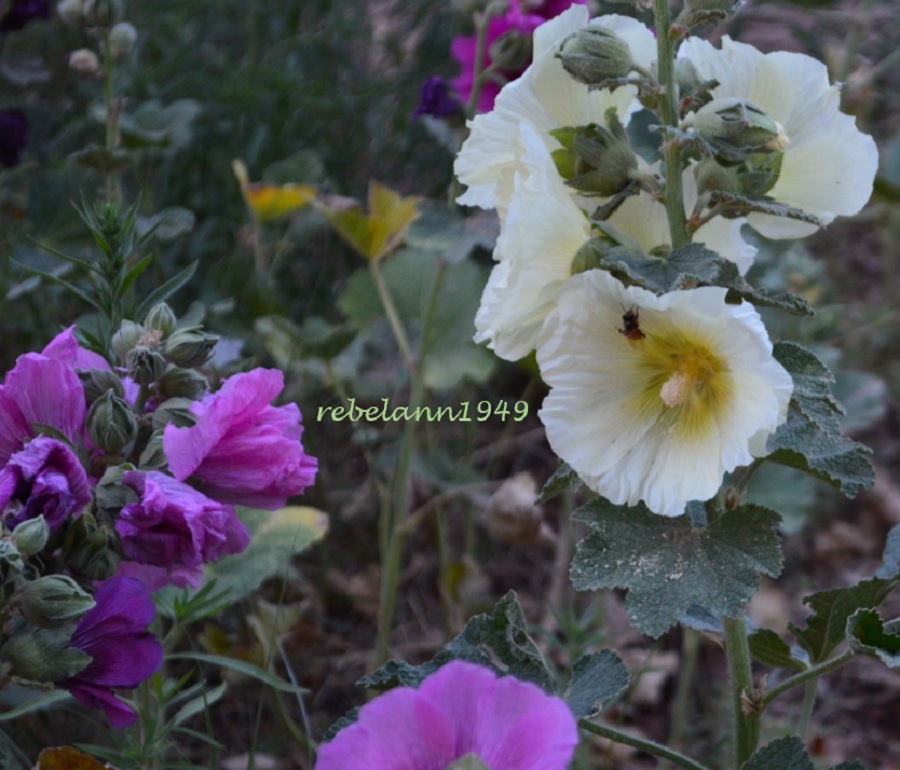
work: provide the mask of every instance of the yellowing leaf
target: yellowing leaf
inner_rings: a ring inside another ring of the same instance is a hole
[[[378,261],[395,249],[402,240],[411,224],[419,215],[417,196],[403,197],[374,180],[370,184],[368,194],[369,213],[365,214],[358,205],[347,206],[342,201],[338,206],[326,201],[319,206],[340,237],[361,255],[370,260]]]
[[[315,187],[308,185],[289,184],[281,185],[270,185],[260,182],[250,183],[245,164],[240,160],[234,160],[231,165],[240,184],[245,203],[259,221],[271,221],[282,217],[308,205],[316,199],[317,191]]]
[[[112,765],[104,764],[72,747],[47,748],[41,752],[34,770],[116,770]]]

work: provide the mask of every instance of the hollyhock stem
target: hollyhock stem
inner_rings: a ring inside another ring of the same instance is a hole
[[[732,692],[732,700],[734,712],[736,740],[736,767],[739,767],[750,758],[756,749],[759,740],[761,708],[747,700],[753,697],[754,691],[750,656],[746,625],[743,618],[727,618],[723,618],[725,649]]]
[[[671,34],[671,15],[668,0],[653,0],[658,58],[659,82],[662,90],[660,105],[662,121],[665,126],[677,127],[679,115],[679,93],[675,75],[674,56]],[[684,202],[682,184],[682,151],[677,142],[668,141],[664,143],[664,155],[666,186],[665,201],[673,250],[688,245],[690,241],[684,210]]]
[[[394,304],[389,290],[383,279],[377,260],[369,260],[371,274],[396,341],[400,349],[409,372],[413,375],[417,366],[407,337]]]
[[[476,34],[476,47],[473,70],[472,88],[466,108],[466,114],[469,119],[473,118],[477,111],[480,96],[484,81],[482,77],[486,50],[486,45],[490,15],[489,10],[482,13],[476,13],[474,19]]]
[[[643,739],[607,725],[592,722],[587,719],[579,719],[578,726],[583,730],[622,744],[632,746],[648,753],[666,760],[686,770],[709,770],[707,767],[674,750],[650,740]]]
[[[761,708],[765,709],[776,699],[786,692],[795,687],[816,680],[821,676],[845,664],[854,658],[855,654],[851,649],[843,654],[812,667],[784,681],[767,691],[760,702]]]

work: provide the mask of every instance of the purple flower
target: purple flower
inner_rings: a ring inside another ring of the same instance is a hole
[[[160,668],[164,651],[153,635],[145,630],[156,614],[150,592],[139,581],[125,577],[114,577],[101,583],[94,596],[96,605],[83,616],[77,625],[69,646],[81,650],[93,659],[87,667],[74,676],[58,683],[69,691],[77,700],[90,707],[104,710],[113,728],[123,728],[135,723],[136,713],[113,695],[113,688],[132,689]]]
[[[181,587],[197,587],[202,579],[202,563],[213,562],[227,555],[242,552],[251,538],[245,526],[238,520],[232,507],[209,499],[191,487],[157,471],[144,472],[128,471],[123,474],[123,482],[139,494],[141,501],[124,506],[115,527],[120,536],[123,555],[136,564],[122,563],[119,573],[138,577],[152,591],[168,583]]]
[[[19,109],[12,108],[0,110],[0,165],[8,168],[17,165],[20,161],[21,154],[27,146],[27,138],[28,122],[25,113]]]
[[[0,388],[0,465],[6,464],[12,454],[20,450],[28,439],[36,435],[34,425],[45,425],[57,430],[73,444],[77,443],[82,434],[86,409],[83,389],[73,366],[51,343],[44,353],[28,353],[19,357],[13,370],[9,372]]]
[[[172,475],[181,482],[192,476],[199,481],[204,494],[220,501],[271,510],[284,506],[288,497],[298,494],[313,483],[318,462],[304,453],[300,440],[302,432],[300,411],[294,403],[274,408],[270,403],[283,389],[283,374],[276,370],[256,369],[248,373],[235,375],[225,381],[219,391],[193,403],[191,409],[197,420],[194,426],[183,428],[167,425],[163,437],[163,448]]]
[[[565,770],[571,760],[578,738],[575,720],[564,701],[546,694],[536,686],[510,677],[497,678],[490,670],[470,663],[453,661],[427,677],[418,689],[397,688],[364,705],[356,722],[342,730],[332,741],[320,747],[315,770],[341,770],[364,767],[368,770],[445,770],[452,762],[473,753],[491,770]]]
[[[52,3],[48,0],[12,0],[10,7],[0,19],[0,33],[6,33],[22,29],[31,19],[50,19],[52,14]]]
[[[488,24],[483,69],[487,69],[492,63],[489,51],[492,44],[503,35],[512,33],[531,38],[535,29],[546,21],[556,17],[572,5],[586,5],[588,0],[545,0],[527,5],[527,13],[521,7],[521,0],[511,0],[509,8],[503,15],[492,18]],[[461,66],[461,74],[450,83],[464,101],[468,102],[474,84],[477,37],[473,35],[455,37],[451,44],[451,52]],[[477,107],[478,112],[489,112],[493,107],[494,101],[504,83],[518,78],[524,71],[523,67],[515,71],[496,70],[496,78],[488,79],[482,86]]]
[[[413,113],[413,117],[420,117],[427,115],[437,118],[441,118],[461,112],[463,107],[459,100],[452,94],[446,81],[439,76],[434,76],[425,81],[422,86],[419,105]]]
[[[42,436],[33,439],[21,450],[12,455],[0,474],[0,505],[6,525],[10,530],[21,522],[43,515],[51,532],[56,531],[68,518],[80,515],[92,498],[85,470],[67,445],[54,439]]]

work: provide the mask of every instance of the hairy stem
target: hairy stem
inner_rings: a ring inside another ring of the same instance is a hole
[[[619,743],[635,747],[645,752],[661,758],[687,770],[709,770],[705,766],[678,752],[653,741],[637,737],[621,730],[605,725],[592,722],[586,719],[580,719],[577,724],[583,730]]]
[[[760,704],[763,710],[782,694],[795,687],[813,680],[845,664],[855,657],[855,653],[851,649],[841,655],[819,664],[790,678],[768,691],[761,700]]]
[[[725,634],[725,648],[732,694],[736,739],[736,762],[734,766],[739,767],[750,758],[756,749],[759,739],[760,717],[761,710],[756,710],[752,701],[754,693],[748,638],[744,618],[723,618]]]

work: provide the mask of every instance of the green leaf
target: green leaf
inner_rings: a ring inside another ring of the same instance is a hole
[[[794,736],[788,736],[774,741],[758,751],[742,766],[741,770],[783,770],[814,770],[814,765],[806,751],[803,741]]]
[[[167,655],[167,659],[173,659],[190,660],[229,669],[257,680],[266,685],[278,691],[296,694],[302,694],[306,691],[251,663],[233,658],[217,655],[195,652],[184,652]]]
[[[691,244],[673,251],[665,258],[639,255],[627,247],[615,247],[605,250],[600,242],[597,246],[603,251],[598,264],[608,269],[619,278],[659,294],[704,286],[716,286],[728,289],[725,301],[736,304],[745,299],[755,305],[772,307],[796,314],[811,315],[813,311],[805,301],[799,297],[785,293],[770,296],[764,289],[753,288],[740,274],[736,264],[701,244]],[[587,245],[599,241],[605,239],[592,239]]]
[[[739,217],[751,213],[760,213],[803,221],[820,227],[824,226],[820,219],[814,215],[797,208],[776,201],[768,196],[754,197],[744,196],[722,191],[712,191],[710,195],[710,206],[720,206],[725,216]]]
[[[890,668],[900,668],[900,634],[896,633],[897,623],[889,624],[887,629],[878,612],[873,609],[861,609],[854,613],[847,622],[847,635],[851,649],[860,654],[877,657]]]
[[[159,302],[163,301],[173,294],[190,280],[197,266],[197,262],[195,261],[181,271],[166,281],[154,290],[143,300],[134,313],[134,318],[144,318],[151,308]]]
[[[800,671],[805,671],[808,667],[805,662],[794,655],[789,645],[780,638],[777,633],[769,629],[758,629],[748,636],[751,655],[760,662],[770,667]]]
[[[813,664],[825,661],[845,638],[848,620],[857,610],[874,608],[881,604],[896,586],[899,579],[872,578],[850,587],[823,591],[804,597],[804,602],[812,609],[814,614],[808,617],[804,629],[791,624],[789,627],[801,646],[807,651]]]
[[[455,208],[433,201],[423,201],[420,205],[420,217],[412,223],[406,235],[406,243],[411,247],[433,252],[446,262],[457,263],[468,257],[476,247],[492,249],[499,233],[499,222],[494,212],[480,211],[469,217],[462,217]]]
[[[886,539],[885,549],[883,555],[883,562],[882,566],[874,575],[879,578],[889,579],[900,576],[900,525],[896,525],[890,530]]]
[[[89,295],[81,289],[68,281],[53,274],[19,263],[13,263],[31,273],[51,282],[63,287],[78,297],[83,301],[98,310],[101,314],[104,313],[104,308]]]
[[[794,383],[793,399],[802,413],[824,430],[840,430],[838,415],[844,415],[844,409],[831,393],[831,386],[834,381],[833,375],[820,359],[810,351],[797,344],[789,342],[777,342],[773,347],[773,357],[790,373]]]
[[[632,620],[641,631],[653,637],[661,636],[695,603],[716,615],[739,616],[759,586],[760,574],[776,577],[781,571],[782,556],[776,528],[779,520],[777,513],[755,505],[746,505],[727,511],[707,527],[694,529],[686,515],[670,518],[653,514],[642,505],[632,507],[616,506],[602,498],[577,510],[573,517],[590,525],[594,532],[578,544],[571,574],[575,589],[628,588],[626,608]]]
[[[500,674],[509,674],[521,680],[533,682],[548,692],[557,692],[557,681],[547,666],[540,651],[527,633],[525,621],[515,593],[511,591],[493,608],[492,614],[477,615],[469,620],[464,630],[439,652],[431,661],[415,666],[396,660],[389,661],[386,665],[359,681],[359,685],[383,691],[397,686],[417,687],[425,677],[452,660],[463,660],[482,665]]]
[[[147,268],[152,262],[153,256],[149,254],[134,263],[128,270],[123,277],[119,290],[120,297]]]
[[[289,506],[276,511],[264,511],[242,508],[238,509],[239,518],[248,528],[252,537],[247,549],[242,553],[229,556],[205,567],[205,580],[216,579],[216,589],[229,591],[232,602],[237,602],[255,592],[266,579],[283,573],[289,568],[292,557],[323,537],[328,528],[328,516],[324,513],[311,507]]]
[[[582,484],[577,473],[567,463],[563,462],[546,482],[539,496],[535,501],[535,505],[540,505],[557,496],[570,487],[575,486],[576,488]]]
[[[227,688],[227,682],[223,682],[215,688],[204,692],[184,705],[172,718],[171,723],[173,726],[180,725],[196,714],[206,712],[208,708],[222,698]]]
[[[566,700],[576,719],[592,715],[608,705],[627,687],[629,680],[629,673],[622,659],[611,649],[605,649],[598,652],[583,656],[574,663],[568,695]]]
[[[65,690],[53,690],[41,694],[11,709],[0,712],[0,721],[7,721],[12,720],[29,713],[47,708],[56,704],[68,701],[72,699],[71,694]]]

